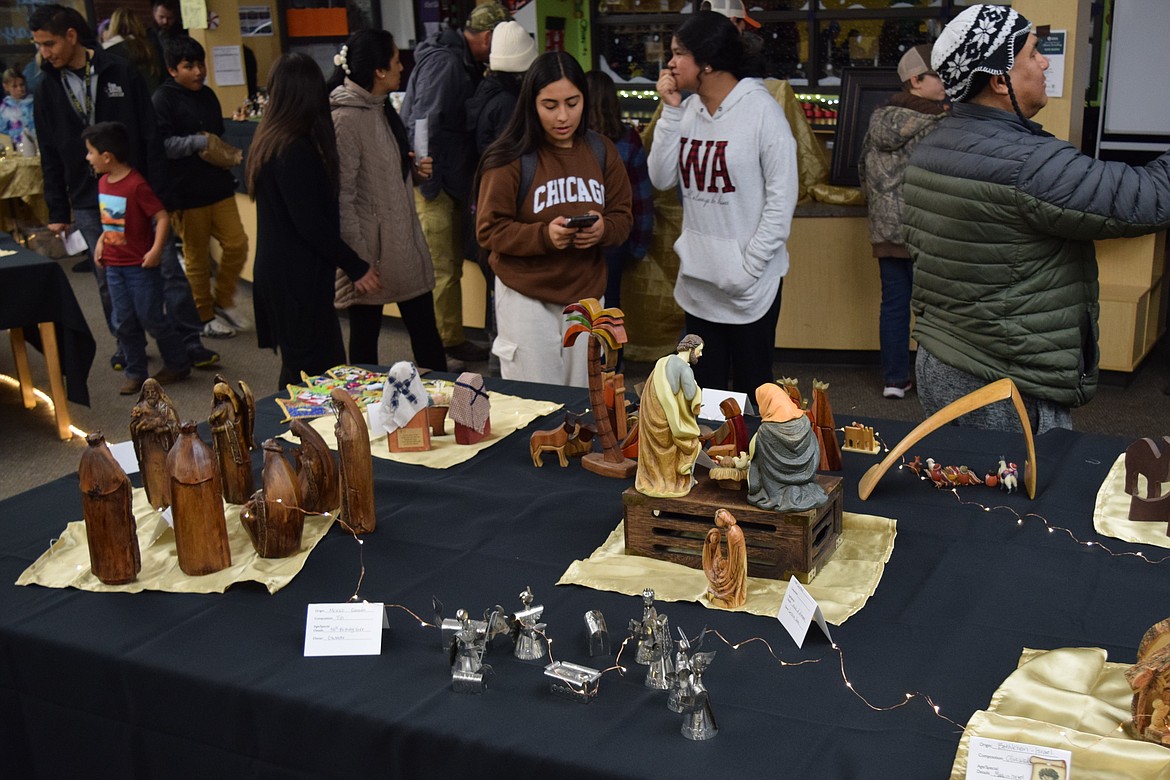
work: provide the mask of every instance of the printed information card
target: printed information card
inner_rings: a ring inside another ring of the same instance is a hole
[[[1009,780],[1069,780],[1071,767],[1071,751],[1035,745],[972,736],[969,741],[966,780],[1004,779]]]
[[[804,586],[793,576],[790,580],[777,615],[778,619],[792,637],[798,647],[802,647],[810,625],[816,621],[831,643],[832,638],[820,607]]]
[[[325,656],[380,655],[382,631],[385,620],[384,606],[380,603],[355,602],[335,604],[308,604],[304,648],[304,657]]]

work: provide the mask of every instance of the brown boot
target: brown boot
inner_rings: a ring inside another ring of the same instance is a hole
[[[152,377],[160,384],[165,385],[177,382],[187,378],[191,373],[190,368],[178,369],[174,369],[165,367]]]
[[[119,394],[124,395],[133,395],[140,392],[144,379],[131,377],[127,376],[124,383],[119,389]]]

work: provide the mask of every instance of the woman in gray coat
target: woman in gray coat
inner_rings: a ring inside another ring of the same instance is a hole
[[[434,278],[432,262],[415,209],[411,182],[428,179],[431,171],[431,157],[415,160],[402,122],[386,97],[399,87],[402,68],[392,34],[383,30],[362,30],[351,35],[334,59],[335,70],[328,87],[340,161],[340,214],[342,239],[377,269],[382,284],[374,293],[359,294],[344,275],[338,275],[335,306],[348,309],[350,322],[349,358],[352,363],[380,364],[377,349],[383,305],[396,302],[410,338],[416,366],[446,371],[446,358],[434,318],[432,295]]]

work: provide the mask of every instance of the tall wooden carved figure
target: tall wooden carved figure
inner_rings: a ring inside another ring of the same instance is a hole
[[[82,454],[79,471],[84,521],[93,575],[108,586],[133,582],[141,568],[140,554],[132,505],[130,481],[109,450],[101,432],[94,432],[87,436],[88,447]]]
[[[217,463],[213,452],[198,436],[195,421],[187,421],[182,424],[179,438],[168,456],[167,463],[171,478],[171,495],[177,555],[180,568],[185,573],[192,576],[207,575],[221,570],[232,564]]]
[[[819,470],[838,471],[842,469],[842,459],[839,442],[836,436],[836,427],[828,396],[829,384],[813,379],[813,397],[812,405],[807,413],[813,425],[820,448]]]
[[[708,587],[705,596],[712,604],[730,609],[738,608],[746,602],[747,592],[747,554],[745,537],[734,516],[727,510],[722,508],[716,511],[714,519],[716,527],[708,531],[703,551],[703,567],[708,580]]]
[[[300,506],[300,492],[297,477],[276,440],[271,438],[264,441],[263,489],[257,491],[245,505],[241,513],[241,522],[251,539],[256,552],[263,558],[281,558],[291,556],[300,550],[304,523],[304,514]]]
[[[292,434],[300,439],[301,445],[296,452],[296,467],[301,499],[301,506],[306,513],[319,514],[336,511],[340,505],[340,491],[338,466],[332,451],[318,432],[302,420],[294,420],[290,427]]]
[[[130,432],[148,501],[153,508],[161,509],[170,506],[170,482],[165,460],[179,434],[180,422],[173,403],[156,380],[149,378],[143,383],[138,402],[131,411]]]
[[[228,379],[221,374],[215,374],[214,385],[223,384],[229,386],[230,392],[234,400],[245,444],[249,451],[255,451],[258,447],[254,437],[255,405],[254,395],[249,385],[244,380],[238,380],[237,384],[240,389],[239,394],[231,387]]]
[[[213,391],[214,397],[213,408],[208,420],[211,429],[213,446],[218,465],[224,499],[229,503],[244,504],[253,492],[252,466],[245,428],[247,415],[241,413],[240,404],[231,388],[226,383],[216,382]]]
[[[339,387],[330,392],[338,414],[335,430],[340,458],[341,488],[341,518],[357,535],[375,531],[376,521],[373,488],[372,458],[367,424],[364,415],[350,395]]]

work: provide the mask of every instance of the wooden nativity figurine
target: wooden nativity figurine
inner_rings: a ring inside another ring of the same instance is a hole
[[[693,485],[693,468],[701,448],[700,431],[697,417],[701,404],[701,391],[695,379],[692,367],[702,355],[703,339],[689,333],[677,344],[676,353],[659,359],[645,385],[641,396],[638,428],[639,434],[635,489],[645,495],[661,498],[686,496]]]
[[[812,405],[807,412],[811,420],[820,450],[819,469],[837,472],[842,469],[842,459],[840,447],[836,434],[835,422],[828,397],[829,384],[813,379]]]
[[[213,448],[217,461],[224,499],[231,504],[244,504],[253,493],[253,476],[247,430],[248,415],[234,391],[225,382],[217,382],[213,389],[213,407],[208,420],[211,431]]]
[[[264,558],[286,558],[300,551],[304,522],[299,485],[297,476],[277,440],[269,438],[263,442],[264,460],[262,475],[263,485],[244,506],[240,514],[241,523],[247,532],[258,555]]]
[[[566,413],[564,423],[552,429],[535,431],[530,437],[530,453],[534,467],[543,467],[543,453],[554,452],[562,469],[567,467],[569,458],[583,456],[591,451],[593,432],[591,428],[584,426],[580,417]]]
[[[176,549],[180,569],[191,577],[214,573],[232,565],[218,465],[214,453],[198,436],[196,424],[192,421],[182,423],[178,440],[168,455],[167,464],[171,479],[171,501]]]
[[[129,479],[110,451],[101,432],[87,434],[87,448],[82,455],[78,471],[82,498],[83,515],[92,572],[105,585],[119,585],[134,581],[141,568],[140,552],[132,506],[132,489]]]
[[[368,428],[364,414],[353,399],[344,389],[336,388],[330,392],[336,411],[335,431],[340,459],[341,489],[341,518],[356,535],[374,532],[376,525],[376,519],[373,484],[373,467]]]
[[[788,513],[805,511],[823,505],[829,497],[816,481],[816,471],[821,461],[818,442],[811,422],[781,386],[771,383],[757,387],[756,398],[762,422],[750,445],[750,461],[748,479],[748,502],[758,507]]]
[[[290,431],[302,442],[295,455],[302,510],[309,514],[322,514],[336,511],[340,505],[340,474],[335,456],[320,434],[305,421],[297,419],[290,424]]]
[[[173,403],[155,379],[149,378],[143,382],[138,401],[131,411],[130,433],[148,501],[153,508],[161,509],[170,506],[170,480],[166,465],[167,456],[179,434],[180,421]]]
[[[456,443],[461,444],[475,444],[491,435],[490,400],[482,375],[472,372],[463,372],[456,380],[452,394],[449,415],[454,423]]]
[[[733,458],[748,449],[749,439],[741,407],[735,398],[727,398],[720,402],[719,407],[725,419],[725,423],[716,431],[712,440],[712,444],[708,449],[708,455],[715,459],[721,456],[728,456]]]
[[[425,451],[431,448],[431,431],[428,413],[430,399],[415,366],[407,361],[401,361],[390,367],[384,387],[381,403],[378,407],[378,424],[388,435],[388,447],[391,452],[410,452]]]
[[[1170,493],[1163,495],[1162,488],[1163,483],[1170,481],[1170,436],[1165,436],[1160,439],[1145,438],[1137,440],[1126,449],[1124,457],[1125,475],[1124,490],[1132,498],[1128,518],[1133,521],[1162,522],[1170,523]],[[1144,478],[1146,488],[1144,496],[1139,489],[1139,476]]]
[[[230,383],[222,374],[215,374],[214,385],[222,384],[227,385],[234,400],[244,440],[249,451],[255,451],[258,447],[254,437],[254,427],[256,414],[254,395],[249,385],[242,379],[237,382],[240,392],[231,387]]]
[[[708,601],[717,606],[734,610],[747,602],[747,553],[744,535],[735,518],[727,509],[718,509],[714,517],[715,527],[708,531],[703,549],[703,568],[708,581],[708,587],[705,596]]]

